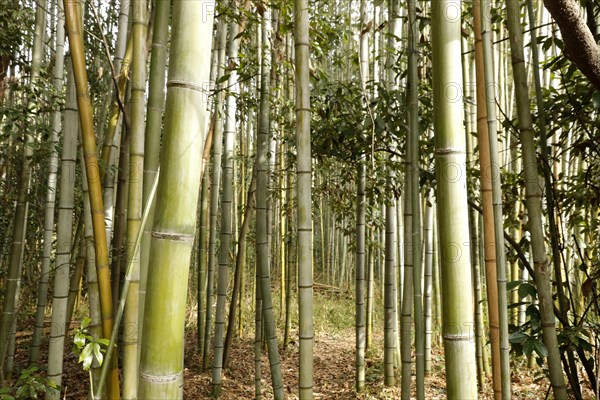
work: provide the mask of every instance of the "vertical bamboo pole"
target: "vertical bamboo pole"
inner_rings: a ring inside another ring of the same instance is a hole
[[[226,102],[226,119],[223,138],[223,169],[222,178],[221,219],[218,262],[217,303],[216,307],[214,341],[213,371],[212,376],[213,396],[218,397],[221,390],[223,359],[223,348],[226,300],[228,283],[228,270],[230,262],[229,256],[232,231],[232,218],[233,212],[232,208],[233,196],[233,172],[236,120],[237,94],[239,94],[239,85],[237,68],[238,60],[240,22],[235,20],[230,23],[228,49],[229,63],[233,68],[230,73],[227,84],[229,90]],[[234,3],[234,7],[239,6]]]
[[[356,259],[355,282],[355,347],[356,345],[355,366],[356,373],[355,380],[355,386],[358,393],[364,388],[365,382],[365,304],[364,300],[365,294],[365,223],[366,201],[365,195],[366,185],[366,162],[362,155],[357,168],[357,209],[356,232]],[[361,0],[360,5],[360,46],[359,50],[360,82],[363,94],[363,102],[368,102],[366,86],[369,72],[369,48],[368,44],[369,34],[368,24],[367,4],[366,0]]]
[[[219,199],[222,165],[223,133],[223,104],[225,83],[221,82],[218,86],[217,94],[215,98],[214,107],[216,116],[215,129],[213,133],[212,166],[211,186],[210,195],[209,239],[208,256],[206,319],[205,326],[205,333],[203,357],[203,369],[209,368],[211,335],[213,320],[213,312],[215,292],[214,288],[215,278],[215,269],[217,262],[217,219],[219,208]],[[227,25],[224,13],[219,16],[218,24],[216,46],[218,50],[218,79],[223,76],[225,69],[225,54],[227,38]],[[227,6],[228,2],[225,2],[223,6]],[[236,71],[232,71],[232,76],[235,72]]]
[[[62,380],[66,315],[68,308],[66,300],[69,290],[69,278],[70,257],[72,245],[72,233],[74,201],[74,190],[78,126],[76,102],[72,69],[69,58],[67,65],[67,77],[66,104],[64,113],[63,142],[61,157],[60,194],[58,208],[58,214],[54,294],[53,298],[51,326],[55,327],[50,332],[48,355],[48,379],[60,386]],[[53,390],[47,394],[47,400],[56,400],[60,398],[60,391]],[[56,29],[62,29],[59,23]]]
[[[443,290],[443,331],[447,388],[448,399],[477,399],[477,387],[475,353],[475,348],[469,328],[473,326],[473,309],[470,255],[463,244],[469,242],[469,236],[465,163],[465,137],[463,127],[463,116],[462,89],[456,84],[462,81],[461,36],[461,2],[456,0],[441,0],[432,2],[433,89],[436,168],[441,270],[441,279]]]
[[[408,104],[409,110],[408,117],[410,137],[408,142],[409,166],[407,173],[410,173],[411,196],[406,199],[412,203],[412,228],[411,226],[413,267],[412,275],[414,303],[415,348],[416,368],[416,387],[418,400],[424,400],[425,395],[424,388],[424,378],[425,372],[424,363],[424,334],[422,294],[422,270],[421,213],[420,176],[419,156],[420,148],[420,133],[418,95],[418,76],[417,72],[418,62],[418,46],[419,36],[417,14],[417,0],[408,0],[409,27],[408,80]]]
[[[113,322],[113,304],[110,275],[107,242],[105,228],[103,201],[94,130],[92,106],[89,92],[82,32],[83,30],[79,18],[78,2],[74,0],[64,0],[66,27],[68,34],[76,86],[78,107],[83,140],[83,148],[92,216],[96,267],[98,277],[103,337],[109,338],[112,330]],[[108,395],[111,400],[120,398],[117,357],[113,357]]]
[[[432,323],[432,280],[433,258],[433,200],[432,191],[430,190],[427,196],[426,201],[424,228],[425,255],[424,270],[424,300],[423,304],[424,314],[424,333],[425,337],[424,342],[424,365],[425,373],[428,374],[431,372],[431,345]]]
[[[62,126],[60,108],[52,112],[52,120],[50,146],[51,153],[50,158],[48,185],[47,189],[44,222],[44,230],[41,274],[38,289],[38,300],[32,344],[30,350],[30,364],[35,363],[39,360],[39,351],[47,303],[48,284],[50,277],[50,269],[54,220],[56,197],[58,162],[58,139]],[[63,91],[64,59],[64,42],[65,38],[64,23],[64,14],[60,1],[57,2],[55,61],[53,76],[54,89],[59,93]],[[66,284],[68,293],[68,274]]]
[[[145,99],[146,77],[146,53],[147,19],[146,14],[147,2],[143,0],[132,0],[132,31],[133,43],[130,109],[131,127],[131,138],[129,150],[129,163],[127,221],[127,237],[126,258],[131,267],[131,278],[125,306],[122,343],[123,353],[123,399],[135,399],[137,395],[138,365],[139,358],[138,349],[139,322],[138,317],[139,313],[140,249],[135,243],[141,228],[143,195],[144,148],[145,136]]]
[[[11,243],[2,314],[0,325],[0,375],[3,382],[3,375],[5,358],[8,352],[9,341],[13,334],[13,329],[16,319],[16,313],[18,306],[18,299],[21,281],[21,277],[26,235],[30,185],[31,185],[31,162],[33,138],[32,134],[28,128],[24,136],[22,163],[18,181],[17,198],[13,221]],[[42,60],[44,54],[43,41],[46,27],[47,1],[42,0],[37,3],[33,40],[31,66],[31,77],[30,84],[32,88],[38,83]],[[7,374],[12,373],[11,369],[7,363]]]
[[[161,172],[158,183],[156,206],[153,227],[145,309],[139,375],[138,398],[159,398],[182,399],[185,308],[187,291],[181,289],[187,287],[199,192],[201,160],[208,117],[204,84],[209,78],[210,67],[211,41],[204,40],[213,33],[214,1],[178,1],[173,2],[173,15],[171,51],[167,88],[163,142],[161,150]]]
[[[297,154],[297,193],[298,257],[298,278],[299,330],[300,351],[299,360],[299,400],[313,399],[313,342],[314,338],[313,323],[313,275],[312,250],[312,202],[311,198],[312,188],[310,126],[310,100],[309,59],[310,55],[308,0],[295,0],[294,19],[296,82],[296,132]]]
[[[156,201],[148,206],[148,199],[158,170],[163,116],[165,105],[165,94],[166,64],[168,51],[167,47],[170,13],[170,1],[155,1],[152,38],[152,46],[149,75],[148,90],[148,99],[145,130],[144,145],[142,199],[143,210],[150,206],[148,221],[144,227],[140,252],[140,267],[138,329],[138,347],[142,347],[140,341],[143,335],[143,319],[145,306],[146,288],[151,238],[151,233],[154,217]]]
[[[502,193],[500,177],[500,164],[498,146],[496,107],[496,96],[493,78],[492,43],[489,34],[491,30],[491,17],[487,1],[483,2],[482,13],[482,39],[484,62],[485,91],[487,104],[487,117],[489,148],[489,175],[485,178],[491,180],[494,230],[494,243],[496,251],[496,282],[498,294],[498,315],[500,350],[500,376],[502,395],[502,399],[507,400],[511,398],[511,383],[508,332],[508,312],[506,284],[506,253],[504,249],[504,231],[502,201]],[[494,285],[494,281],[488,281],[488,285]]]
[[[502,396],[501,371],[499,314],[498,305],[498,286],[493,283],[497,281],[497,270],[496,266],[497,260],[495,241],[492,188],[492,183],[488,127],[487,122],[488,116],[488,103],[486,98],[482,28],[482,9],[480,0],[474,0],[473,14],[475,37],[475,52],[477,92],[477,126],[480,164],[480,181],[484,228],[483,237],[485,241],[484,250],[489,320],[489,334],[492,352],[492,385],[495,399],[499,400]]]
[[[527,78],[525,68],[523,46],[523,34],[520,22],[520,15],[516,2],[507,1],[507,24],[509,35],[515,85],[518,124],[522,149],[526,196],[526,208],[528,212],[532,251],[536,276],[543,341],[548,351],[547,359],[551,383],[555,399],[567,399],[567,393],[562,370],[554,317],[552,293],[552,286],[550,280],[549,263],[546,253],[542,220],[542,207],[541,200],[542,192],[539,181],[539,176],[537,168],[536,151],[533,134],[533,122],[531,114]]]

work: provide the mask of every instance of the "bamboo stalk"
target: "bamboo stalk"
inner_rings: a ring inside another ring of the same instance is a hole
[[[536,152],[533,134],[533,124],[530,107],[527,78],[525,69],[523,49],[523,35],[518,7],[514,2],[507,1],[507,19],[514,74],[518,124],[522,148],[526,195],[526,207],[529,218],[529,229],[531,233],[531,242],[539,304],[543,341],[548,351],[547,359],[551,383],[555,399],[567,399],[567,393],[562,370],[553,309],[552,288],[548,268],[549,262],[546,253],[542,220],[541,196],[542,196],[537,167]]]
[[[207,293],[206,312],[205,333],[203,357],[203,369],[209,368],[211,335],[213,320],[213,312],[215,292],[214,290],[215,278],[215,267],[217,263],[217,219],[219,208],[219,197],[222,167],[223,129],[223,117],[224,83],[220,83],[217,88],[217,93],[214,104],[214,112],[216,116],[215,129],[213,134],[212,167],[210,209],[209,232],[209,240],[207,274]],[[223,75],[225,70],[225,49],[227,38],[227,25],[223,15],[219,19],[219,25],[217,31],[217,35],[216,46],[219,54],[218,65],[219,71],[217,75],[219,80]]]
[[[233,67],[228,78],[227,83],[229,90],[226,101],[226,119],[223,134],[223,156],[222,195],[220,204],[221,216],[221,224],[219,238],[217,296],[217,301],[215,318],[214,347],[212,369],[212,394],[215,398],[220,396],[222,380],[225,309],[228,284],[228,269],[231,261],[229,255],[232,232],[233,200],[233,172],[234,162],[233,157],[235,142],[237,96],[239,92],[239,85],[237,68],[240,39],[238,34],[240,30],[240,22],[236,20],[230,23],[229,32],[228,54],[229,62]],[[235,3],[231,5],[236,7]]]
[[[73,74],[70,60],[67,62],[67,81],[66,104],[64,113],[63,144],[61,155],[61,165],[60,194],[58,208],[57,234],[55,279],[51,327],[65,327],[61,329],[51,329],[48,353],[48,379],[60,386],[62,381],[65,328],[67,320],[69,285],[70,254],[72,247],[72,234],[74,199],[74,181],[76,161],[78,122]],[[61,392],[54,390],[48,393],[47,400],[59,399]]]
[[[454,85],[462,80],[460,0],[441,0],[432,2],[433,92],[437,191],[441,274],[444,324],[443,329],[447,390],[447,399],[477,399],[477,378],[475,356],[475,348],[469,328],[473,326],[473,310],[470,256],[463,244],[469,242],[466,178],[465,137],[463,129],[463,103],[453,96],[462,96],[462,90]]]
[[[308,0],[295,0],[294,17],[296,84],[296,132],[297,154],[297,193],[298,259],[299,347],[299,400],[313,399],[313,342],[314,338],[313,323],[313,292],[312,287],[313,279],[312,244],[312,202],[311,198],[312,188],[310,126],[310,114],[309,57],[310,56]]]
[[[30,350],[30,364],[37,363],[39,359],[39,350],[41,342],[43,323],[45,316],[47,301],[48,284],[50,279],[50,270],[55,208],[57,183],[59,134],[62,128],[61,111],[58,107],[52,113],[52,121],[50,145],[50,159],[49,172],[44,221],[44,231],[41,274],[38,289],[38,300],[32,344]],[[64,22],[64,15],[61,4],[57,1],[56,36],[55,59],[53,78],[54,89],[59,93],[63,91],[64,59],[64,43],[65,39]]]
[[[164,130],[161,152],[161,174],[158,182],[157,197],[153,226],[142,337],[139,373],[138,398],[161,398],[182,399],[185,309],[187,288],[198,200],[203,147],[203,138],[208,125],[208,113],[205,106],[206,94],[202,84],[209,81],[211,42],[204,39],[212,35],[214,11],[214,1],[174,1],[171,48],[166,100]]]
[[[499,400],[502,396],[500,341],[500,332],[498,302],[498,286],[493,283],[497,281],[497,255],[495,243],[492,184],[490,155],[488,125],[488,102],[486,102],[483,40],[482,35],[482,9],[480,0],[475,0],[473,6],[473,14],[475,37],[475,53],[477,92],[477,126],[480,164],[480,181],[484,228],[483,237],[485,241],[484,248],[484,254],[486,274],[486,284],[488,304],[490,340],[492,352],[492,385],[495,399]]]
[[[83,139],[83,147],[92,216],[96,263],[99,287],[103,337],[108,338],[112,332],[113,320],[113,308],[107,245],[105,229],[103,201],[94,130],[92,106],[89,93],[82,33],[78,21],[78,2],[74,0],[64,0],[66,23],[74,71],[80,120]],[[108,397],[112,399],[120,398],[117,357],[113,357]]]

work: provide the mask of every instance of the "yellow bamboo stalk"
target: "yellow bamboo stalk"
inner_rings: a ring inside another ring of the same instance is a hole
[[[103,338],[110,338],[113,325],[113,310],[107,242],[105,231],[104,212],[100,174],[96,149],[96,142],[94,130],[92,106],[89,92],[81,25],[79,14],[79,2],[75,0],[64,0],[66,26],[73,65],[76,87],[76,91],[83,141],[84,156],[92,215],[92,223],[94,235],[96,265],[99,287]],[[108,399],[120,399],[119,389],[117,357],[113,355],[111,369],[111,377],[108,394]]]

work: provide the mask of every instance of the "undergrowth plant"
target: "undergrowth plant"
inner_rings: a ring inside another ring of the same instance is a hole
[[[91,368],[93,361],[96,360],[101,367],[104,358],[104,354],[109,344],[109,340],[100,338],[96,339],[90,335],[88,328],[91,321],[90,317],[84,317],[80,327],[76,330],[74,338],[74,352],[79,356],[78,363],[82,363],[84,371],[87,371],[89,375],[90,385],[90,392],[94,394],[93,380]]]
[[[57,390],[58,386],[40,374],[38,366],[31,366],[22,370],[14,387],[3,386],[0,390],[0,400],[25,400],[42,398],[39,396],[50,392],[52,390]]]

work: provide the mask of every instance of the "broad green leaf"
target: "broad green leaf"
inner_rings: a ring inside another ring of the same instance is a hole
[[[81,323],[81,329],[86,329],[89,325],[91,322],[91,318],[87,317],[84,317]]]
[[[540,340],[535,340],[534,343],[534,347],[537,354],[541,357],[547,357],[548,355],[548,351],[546,347],[542,341]]]
[[[92,343],[88,343],[90,344],[86,345],[80,355],[78,363],[83,363],[83,368],[86,372],[90,367],[93,360],[93,354]]]
[[[537,341],[534,339],[529,339],[525,341],[523,345],[523,351],[525,355],[529,356],[534,350],[534,343]]]
[[[507,282],[506,286],[506,290],[509,291],[514,289],[519,286],[524,282],[520,280],[515,280],[513,281]]]
[[[101,351],[100,345],[97,343],[95,343],[93,347],[93,352],[95,357],[99,364],[100,365],[102,365],[103,359],[103,355]]]
[[[522,344],[529,339],[528,335],[520,331],[516,331],[518,332],[514,332],[509,335],[509,342],[512,343],[518,343]]]
[[[528,282],[523,282],[519,287],[518,294],[520,299],[526,298],[527,296],[531,296],[534,300],[537,296],[537,291],[535,287],[535,286]]]
[[[83,347],[84,347],[86,342],[86,338],[85,335],[80,332],[77,332],[75,335],[74,339],[74,343],[80,351]]]

